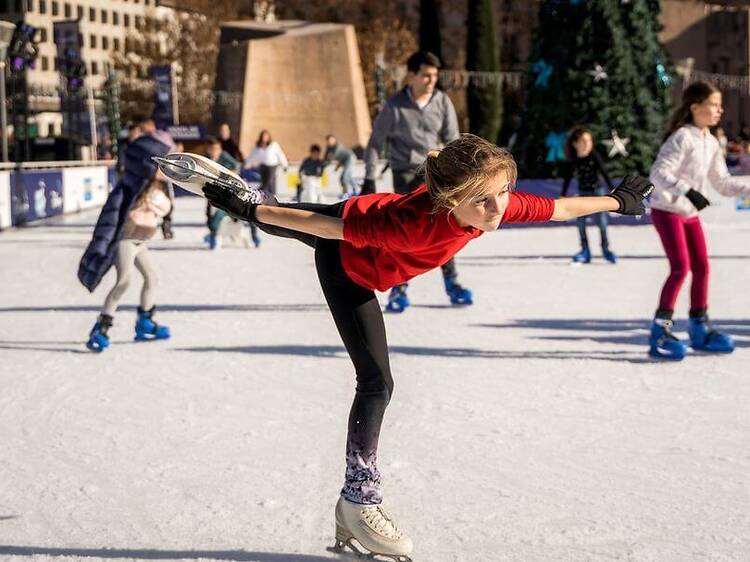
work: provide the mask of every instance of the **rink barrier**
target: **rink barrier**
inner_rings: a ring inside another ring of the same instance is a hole
[[[74,161],[62,164],[58,162],[35,162],[23,163],[19,166],[6,164],[0,165],[0,229],[29,223],[67,213],[75,213],[86,209],[103,205],[116,180],[114,163],[106,162]]]

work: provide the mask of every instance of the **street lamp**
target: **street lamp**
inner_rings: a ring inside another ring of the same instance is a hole
[[[1,125],[0,129],[2,132],[2,161],[8,161],[7,115],[6,108],[5,75],[6,60],[8,52],[8,47],[12,39],[16,26],[11,22],[0,21],[0,121]]]

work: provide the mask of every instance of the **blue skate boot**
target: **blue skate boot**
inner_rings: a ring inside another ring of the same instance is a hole
[[[603,247],[602,250],[602,254],[604,259],[610,263],[615,264],[617,263],[618,259],[616,254],[607,248]]]
[[[388,298],[388,302],[385,309],[387,312],[400,313],[410,306],[410,302],[406,291],[409,284],[404,284],[400,285],[397,285],[392,288]]]
[[[155,311],[155,306],[149,310],[145,310],[138,306],[138,316],[135,325],[135,341],[143,341],[167,339],[171,336],[170,331],[168,327],[159,325],[153,321],[152,317]]]
[[[650,347],[649,356],[660,359],[678,361],[682,360],[687,355],[687,346],[674,335],[671,330],[673,323],[671,319],[655,318],[652,325],[649,340]]]
[[[100,314],[90,333],[86,346],[90,350],[99,353],[108,347],[110,342],[109,343],[108,331],[111,327],[113,323],[113,317],[105,314]]]
[[[579,253],[575,254],[572,258],[572,263],[584,263],[588,264],[591,260],[591,255],[590,251],[588,247],[584,247]]]
[[[444,276],[444,283],[446,291],[450,299],[450,302],[455,305],[473,305],[473,296],[471,290],[463,287],[455,281],[455,277]]]
[[[724,334],[712,329],[707,314],[702,316],[690,317],[688,331],[692,348],[699,351],[714,353],[730,353],[734,351],[735,345],[731,336]]]

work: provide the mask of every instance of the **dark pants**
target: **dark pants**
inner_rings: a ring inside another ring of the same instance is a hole
[[[392,170],[394,192],[398,194],[409,194],[425,181],[422,175],[418,175],[412,171],[400,171]],[[450,260],[441,266],[444,278],[450,279],[455,281],[457,277],[457,271],[453,256]]]
[[[259,167],[259,172],[261,176],[261,188],[275,196],[276,194],[277,187],[276,184],[276,170],[278,166],[269,166],[262,163]]]
[[[356,390],[348,421],[345,483],[341,493],[348,500],[359,503],[372,504],[381,503],[382,497],[379,472],[377,468],[377,447],[384,413],[393,392],[393,382],[390,370],[385,328],[381,309],[374,292],[353,282],[343,269],[339,250],[340,242],[257,222],[258,227],[269,234],[296,239],[314,248],[317,273],[325,297],[339,333],[355,369],[356,377]],[[309,203],[283,204],[279,206],[303,209],[331,216],[342,216],[344,202],[331,205]]]
[[[599,228],[600,234],[601,246],[603,250],[609,249],[608,235],[607,231],[608,221],[608,214],[604,212],[592,214],[588,217],[577,217],[577,224],[582,249],[589,249],[589,245],[586,230],[587,218],[593,219]],[[587,192],[581,192],[579,196],[595,196],[604,195],[608,192],[602,190]]]

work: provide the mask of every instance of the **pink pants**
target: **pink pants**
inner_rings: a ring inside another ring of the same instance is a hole
[[[701,222],[699,217],[685,217],[679,214],[652,209],[652,222],[660,237],[670,265],[670,272],[662,289],[659,305],[659,309],[673,311],[678,294],[689,271],[692,273],[691,296],[691,311],[698,311],[708,308],[708,288],[709,266],[706,244]]]

